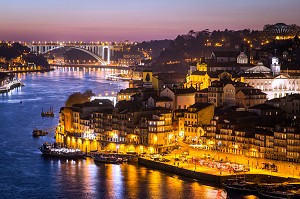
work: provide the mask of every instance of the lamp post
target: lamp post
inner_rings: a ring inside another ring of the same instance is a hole
[[[119,145],[116,146],[117,152],[118,155]]]

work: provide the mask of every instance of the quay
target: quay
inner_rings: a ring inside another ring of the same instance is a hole
[[[268,183],[299,182],[300,180],[299,178],[294,178],[283,175],[279,173],[267,174],[258,169],[254,169],[248,172],[230,173],[231,172],[221,171],[221,172],[217,169],[204,166],[195,165],[180,161],[176,161],[172,160],[168,162],[161,162],[153,160],[149,158],[143,157],[138,157],[138,164],[146,167],[174,174],[181,176],[192,178],[197,180],[204,181],[218,185],[222,185],[225,180],[237,178],[243,178],[247,181],[253,182],[258,181],[262,183]]]
[[[36,69],[22,70],[13,70],[8,72],[11,73],[23,73],[38,72],[43,72],[41,73],[46,72],[54,71],[54,68],[46,68],[44,69]]]

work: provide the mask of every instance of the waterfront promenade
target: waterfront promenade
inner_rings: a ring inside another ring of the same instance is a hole
[[[274,172],[267,170],[256,168],[250,168],[250,170],[246,172],[233,172],[232,170],[220,169],[216,167],[212,164],[204,165],[200,165],[194,160],[192,164],[191,161],[186,161],[187,157],[191,159],[196,157],[189,155],[184,158],[177,158],[179,157],[183,157],[178,149],[175,154],[174,152],[162,157],[168,161],[164,162],[160,162],[149,157],[140,157],[138,161],[140,165],[155,169],[162,170],[171,173],[209,182],[211,183],[220,184],[226,179],[235,178],[238,176],[242,177],[249,181],[253,181],[273,183],[292,182],[300,182],[300,176],[292,175],[288,173],[284,172]],[[216,162],[213,160],[207,160],[207,162]]]

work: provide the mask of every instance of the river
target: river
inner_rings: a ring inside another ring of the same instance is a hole
[[[53,131],[44,137],[35,138],[30,135],[35,127],[45,129],[51,129],[57,125],[59,118],[59,111],[69,95],[75,92],[83,92],[89,88],[96,94],[103,94],[118,91],[128,85],[122,82],[112,82],[105,79],[106,74],[123,71],[105,69],[59,68],[47,73],[38,73],[18,74],[17,76],[26,86],[17,88],[5,94],[0,94],[0,146],[1,150],[0,157],[0,194],[1,198],[92,198],[128,198],[132,199],[139,198],[147,199],[164,198],[195,198],[202,199],[219,197],[221,190],[217,187],[206,185],[201,182],[171,174],[146,168],[136,164],[108,165],[96,166],[91,159],[75,161],[46,158],[42,156],[38,148],[44,141],[54,142],[54,135]],[[42,109],[47,110],[52,106],[55,113],[55,118],[42,118],[40,114]]]

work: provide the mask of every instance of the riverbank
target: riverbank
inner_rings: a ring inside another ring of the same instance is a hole
[[[130,70],[130,67],[126,66],[119,66],[103,65],[95,65],[79,64],[73,64],[57,65],[53,64],[53,65],[50,66],[53,67],[60,67],[64,68],[64,67],[66,68],[71,67],[88,68],[97,68],[95,69],[100,68],[112,69],[123,70]]]
[[[27,70],[18,70],[8,71],[11,73],[24,73],[39,72],[48,72],[56,70],[53,68],[47,68],[45,69],[41,69]]]
[[[294,182],[299,182],[300,180],[299,178],[282,177],[279,175],[274,174],[272,175],[261,173],[255,170],[247,172],[237,173],[233,174],[229,172],[226,172],[203,166],[200,166],[183,162],[175,161],[170,159],[170,162],[159,162],[148,158],[140,157],[138,160],[138,164],[146,167],[159,170],[178,175],[187,177],[220,185],[226,180],[238,177],[241,177],[248,181],[252,181],[267,183],[271,183]]]

